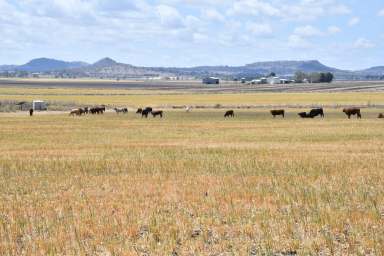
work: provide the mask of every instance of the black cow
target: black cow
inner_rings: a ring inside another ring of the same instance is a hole
[[[285,110],[272,110],[269,112],[273,115],[274,119],[276,116],[281,115],[284,119],[285,115]]]
[[[153,111],[152,107],[146,107],[144,110],[148,111],[149,113]]]
[[[153,112],[148,109],[143,109],[145,110],[142,110],[141,114],[143,119],[143,117],[147,118],[149,113]]]
[[[309,112],[309,116],[312,118],[313,118],[319,115],[323,118],[324,118],[324,112],[322,108],[316,108],[318,109],[313,109]]]
[[[301,112],[297,114],[302,118],[314,118],[312,117],[308,114],[305,112]]]
[[[224,116],[225,118],[230,117],[234,117],[235,115],[234,116],[234,111],[233,110],[230,110],[226,111],[226,112]]]

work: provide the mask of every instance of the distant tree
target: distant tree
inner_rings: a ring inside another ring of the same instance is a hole
[[[309,76],[309,81],[312,83],[317,83],[321,82],[321,74],[317,72],[312,72]]]
[[[330,83],[333,81],[334,77],[334,76],[331,72],[327,72],[326,74],[325,72],[325,81],[323,82]]]
[[[307,76],[304,72],[298,71],[297,71],[294,76],[294,79],[296,83],[302,83],[304,80],[305,78],[306,80]]]

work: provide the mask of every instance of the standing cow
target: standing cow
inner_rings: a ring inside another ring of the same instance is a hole
[[[312,109],[309,113],[309,117],[313,118],[319,115],[323,118],[324,118],[324,110],[322,108],[318,108],[316,109]]]
[[[347,108],[343,109],[343,111],[348,117],[349,120],[351,117],[351,115],[357,115],[357,118],[361,119],[362,118],[360,109],[358,108]]]
[[[284,119],[285,117],[285,110],[271,110],[270,112],[272,115],[274,119],[275,117],[281,115]]]

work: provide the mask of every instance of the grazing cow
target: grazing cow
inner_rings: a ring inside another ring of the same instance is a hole
[[[382,119],[383,117],[384,119],[384,114],[382,113],[381,112],[378,116],[378,118]]]
[[[309,112],[309,116],[312,118],[313,118],[319,115],[323,118],[324,118],[324,112],[322,108],[317,108],[319,109],[313,109]]]
[[[141,114],[143,119],[143,117],[147,118],[149,113],[153,112],[148,110],[150,109],[145,109],[143,110],[142,110]]]
[[[155,118],[156,116],[160,116],[161,119],[163,116],[163,111],[153,111],[151,112],[153,117]]]
[[[301,112],[297,114],[302,118],[314,118],[305,112]]]
[[[72,116],[76,116],[74,115],[81,116],[82,114],[82,109],[80,108],[78,109],[74,109],[70,111],[69,115]]]
[[[269,112],[273,115],[273,119],[274,118],[279,115],[281,115],[284,119],[285,115],[285,110],[272,110]]]
[[[143,111],[145,110],[149,112],[147,113],[149,113],[153,111],[152,107],[146,107]]]
[[[186,112],[189,113],[192,109],[192,107],[188,106],[186,106]]]
[[[224,116],[225,118],[230,117],[234,117],[235,115],[234,116],[234,111],[232,110],[228,110],[225,114]]]
[[[91,114],[103,114],[105,111],[105,107],[104,105],[100,107],[94,107],[89,110]]]
[[[30,116],[34,116],[33,115],[34,110],[32,109],[30,109],[29,112]]]
[[[356,115],[358,116],[356,117],[361,119],[362,118],[360,109],[358,108],[346,108],[342,110],[344,111],[343,112],[348,116],[348,119],[350,119],[351,115]]]
[[[142,108],[138,108],[136,112],[136,114],[141,114],[143,110]]]
[[[120,113],[127,114],[128,113],[128,109],[127,108],[123,108],[119,109],[120,108],[114,108],[114,109],[118,115]]]
[[[84,109],[84,114],[88,114],[89,113],[89,109],[90,108],[86,107]]]

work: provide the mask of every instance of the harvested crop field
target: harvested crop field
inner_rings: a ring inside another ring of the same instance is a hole
[[[294,252],[301,254],[369,254],[378,255],[383,253],[384,190],[383,177],[384,141],[383,122],[375,118],[374,111],[368,111],[363,120],[348,120],[339,112],[329,113],[326,119],[302,120],[292,114],[285,120],[273,119],[264,112],[239,111],[235,119],[223,120],[221,111],[197,111],[190,113],[175,111],[167,114],[163,120],[144,120],[132,114],[126,115],[107,114],[103,116],[92,116],[73,118],[66,115],[50,115],[30,117],[1,117],[0,197],[1,201],[0,252],[5,255],[40,254],[85,254],[110,253],[114,255],[169,255],[174,251],[181,255],[207,255],[223,253],[238,255],[265,253]]]
[[[296,113],[307,109],[288,109],[286,118],[272,118],[267,109],[235,109],[235,118],[223,119],[224,109],[194,109],[189,114],[182,110],[166,109],[164,119],[142,118],[130,108],[127,115],[109,112],[105,114],[70,117],[68,113],[40,114],[30,117],[24,112],[0,114],[0,255],[380,255],[384,254],[384,121],[377,118],[380,108],[362,108],[363,119],[347,119],[339,108],[325,109],[325,119],[300,119]],[[279,105],[290,98],[290,94],[271,94]],[[364,96],[374,98],[377,105],[384,104],[380,92]],[[348,105],[359,104],[359,94],[351,94]],[[111,106],[115,104],[108,95],[99,95],[100,99]],[[321,94],[307,94],[307,102],[322,98]],[[220,100],[213,93],[206,102],[213,105]],[[180,104],[187,104],[182,95],[171,95]],[[14,92],[30,98],[30,92],[22,88]],[[345,104],[339,99],[333,98],[332,104]],[[236,104],[239,96],[234,97],[231,103]],[[140,105],[148,102],[138,101]]]

